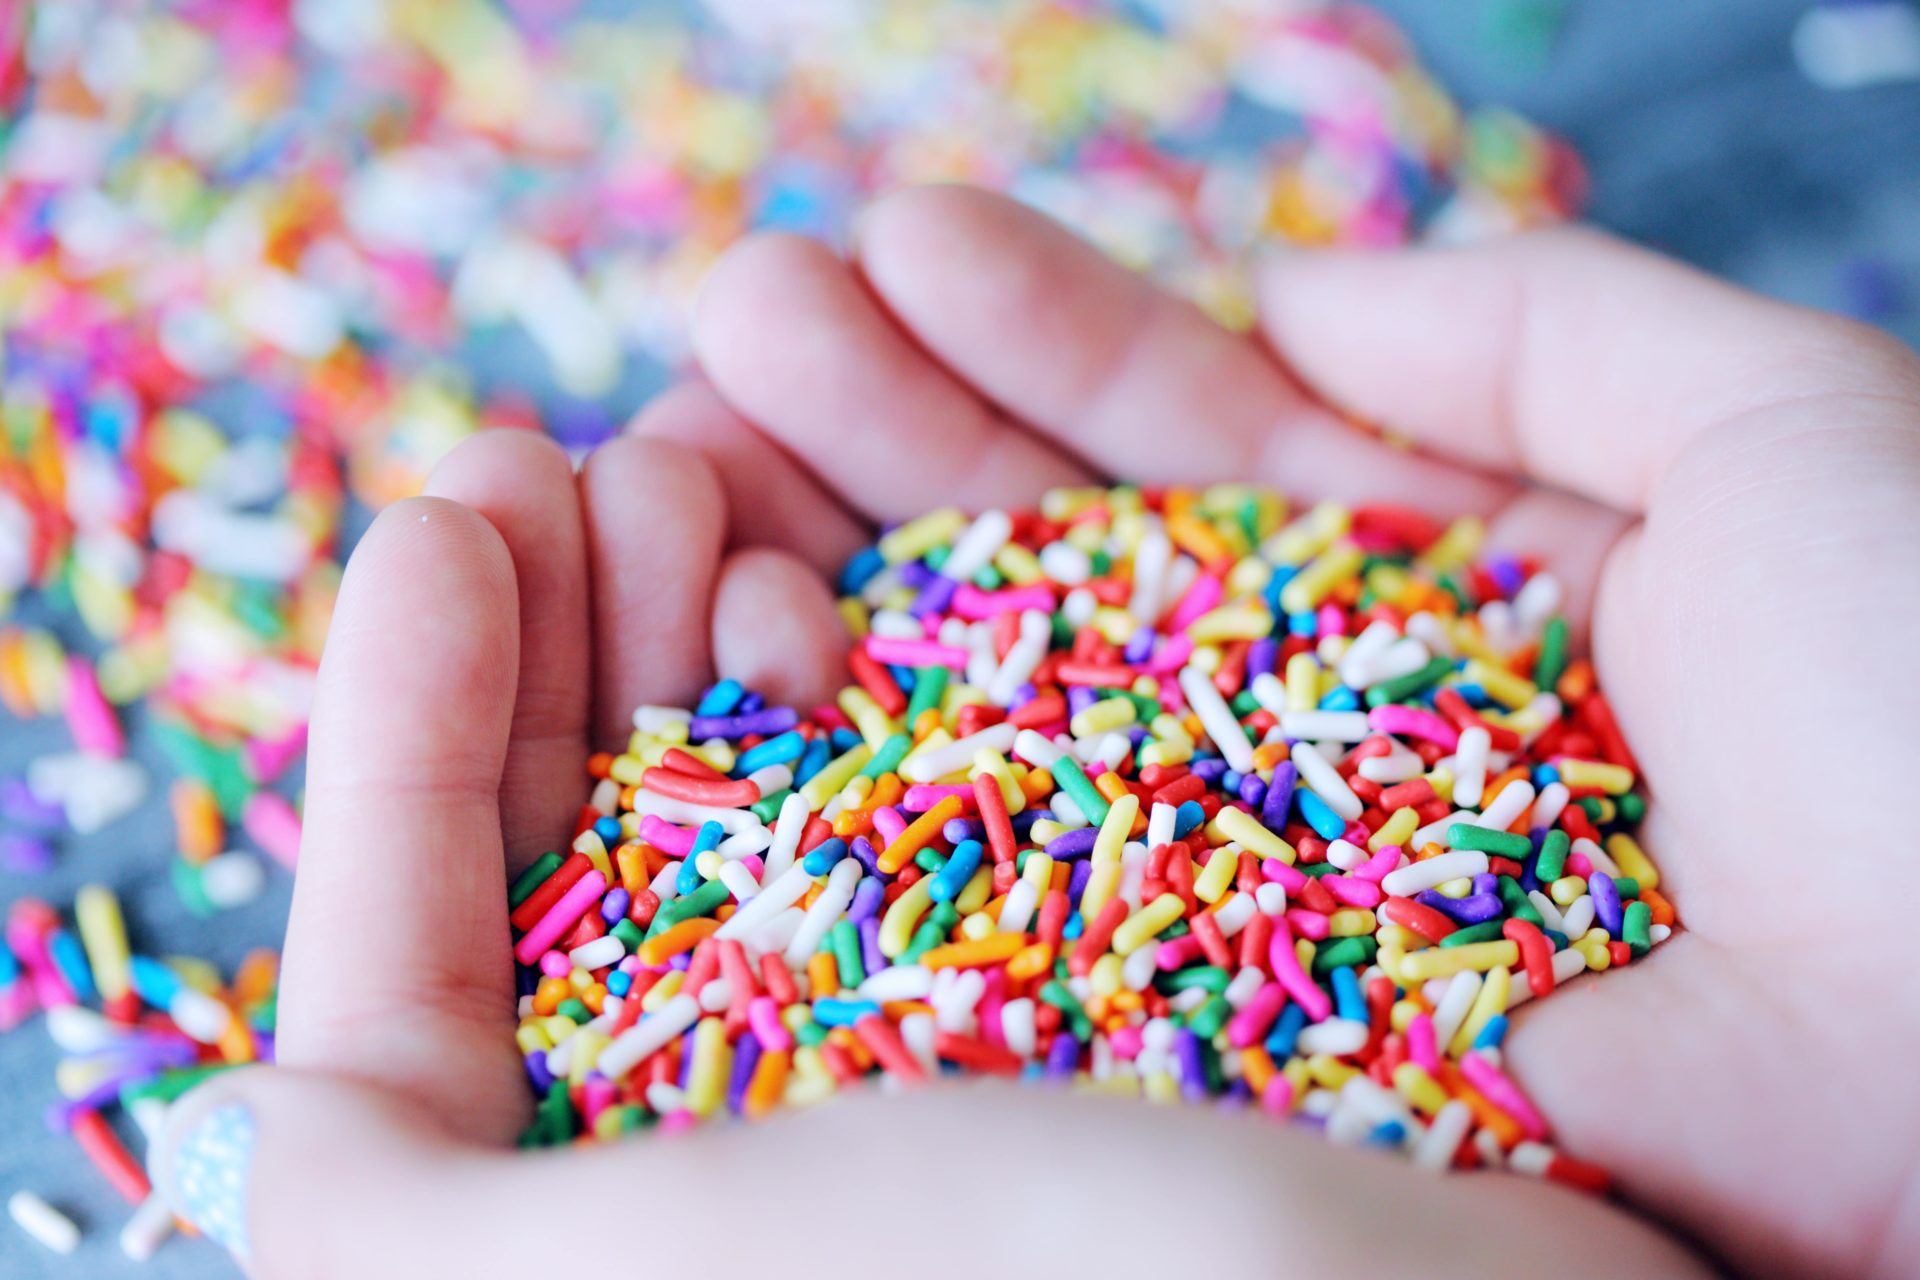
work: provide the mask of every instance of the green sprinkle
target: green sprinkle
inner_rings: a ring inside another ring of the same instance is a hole
[[[1210,1040],[1219,1033],[1233,1009],[1222,995],[1216,994],[1211,996],[1189,1016],[1187,1025],[1190,1030],[1204,1041]]]
[[[1442,948],[1468,945],[1473,943],[1500,940],[1505,921],[1496,919],[1460,928],[1443,938],[1439,944]]]
[[[1156,976],[1153,986],[1163,994],[1170,995],[1189,989],[1203,989],[1215,995],[1223,994],[1232,978],[1225,969],[1215,966],[1191,966],[1169,973],[1163,973]]]
[[[1104,822],[1110,807],[1109,802],[1097,790],[1076,761],[1069,756],[1062,756],[1050,769],[1060,789],[1066,793],[1090,824],[1097,826]]]
[[[1373,685],[1368,691],[1366,700],[1369,707],[1379,707],[1403,701],[1423,691],[1453,671],[1453,661],[1443,657],[1435,657],[1416,671]]]
[[[1616,798],[1617,817],[1622,821],[1631,824],[1638,823],[1644,818],[1646,810],[1646,799],[1639,792],[1630,792]]]
[[[917,674],[906,712],[906,722],[910,727],[927,710],[938,709],[948,684],[950,674],[948,668],[935,666],[921,669]]]
[[[559,853],[550,851],[543,854],[514,880],[509,892],[509,907],[517,907],[539,887],[564,861]]]
[[[748,808],[764,825],[772,825],[785,801],[794,792],[790,787],[762,798]]]
[[[851,921],[843,918],[833,925],[829,931],[828,938],[835,960],[841,986],[849,988],[858,987],[866,978],[858,929]]]
[[[1316,952],[1312,966],[1312,976],[1323,977],[1338,968],[1363,966],[1373,963],[1378,947],[1376,939],[1368,934],[1324,940],[1316,944]]]
[[[1566,670],[1568,647],[1568,626],[1564,617],[1556,614],[1547,621],[1544,628],[1534,674],[1534,685],[1544,690],[1552,690]]]
[[[1070,1023],[1075,1038],[1085,1042],[1092,1038],[1093,1026],[1080,1003],[1063,982],[1057,979],[1051,980],[1040,989],[1038,998],[1060,1010]]]
[[[1570,850],[1570,838],[1565,831],[1555,828],[1546,835],[1535,869],[1536,878],[1543,883],[1550,883],[1562,877],[1567,857]]]
[[[232,1068],[232,1064],[221,1063],[167,1071],[154,1078],[122,1087],[118,1093],[123,1107],[148,1098],[169,1103],[215,1075]]]
[[[1508,916],[1539,926],[1544,925],[1544,919],[1517,880],[1509,876],[1499,876],[1497,882],[1497,891],[1505,906]]]
[[[1633,956],[1643,955],[1652,945],[1650,930],[1651,924],[1651,908],[1646,902],[1636,901],[1626,905],[1623,914],[1622,932]]]
[[[870,779],[877,779],[883,774],[895,771],[912,745],[910,734],[900,733],[889,737],[861,771],[859,775]]]
[[[640,927],[630,919],[621,919],[609,933],[621,942],[629,954],[635,953],[646,937]]]
[[[1494,855],[1516,860],[1524,859],[1533,851],[1529,837],[1467,823],[1453,823],[1448,827],[1447,837],[1454,850],[1483,851]]]

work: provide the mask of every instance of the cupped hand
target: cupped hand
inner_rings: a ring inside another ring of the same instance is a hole
[[[1920,1254],[1919,1107],[1897,1071],[1920,1014],[1886,961],[1901,911],[1896,777],[1916,762],[1904,732],[1920,703],[1898,660],[1920,608],[1920,370],[1902,349],[1845,323],[1764,302],[1593,236],[1559,233],[1476,250],[1283,258],[1265,272],[1265,341],[1229,335],[1030,212],[978,191],[924,188],[888,198],[863,220],[854,263],[791,236],[750,239],[715,269],[695,335],[711,384],[670,392],[575,475],[556,447],[528,433],[489,433],[454,452],[420,498],[384,512],[356,553],[341,594],[314,722],[305,844],[287,948],[277,1067],[228,1074],[180,1104],[157,1160],[163,1190],[206,1116],[241,1113],[257,1136],[231,1182],[255,1276],[521,1275],[587,1248],[604,1275],[745,1273],[831,1255],[850,1273],[974,1273],[987,1246],[1010,1273],[1132,1274],[1199,1262],[1247,1272],[1684,1274],[1693,1264],[1667,1236],[1601,1202],[1509,1174],[1437,1178],[1252,1117],[1034,1091],[951,1086],[658,1140],[533,1155],[507,1149],[531,1109],[512,1035],[513,984],[502,877],[570,832],[590,748],[618,747],[635,703],[686,701],[717,672],[803,703],[838,683],[839,627],[822,578],[879,523],[933,507],[1023,503],[1061,482],[1258,480],[1303,498],[1396,499],[1446,514],[1491,512],[1490,541],[1547,558],[1591,629],[1600,676],[1656,795],[1644,836],[1687,928],[1644,960],[1519,1010],[1507,1059],[1574,1152],[1613,1166],[1630,1201],[1721,1257],[1756,1269],[1897,1274]],[[1384,424],[1417,444],[1398,450],[1354,430],[1348,415]]]

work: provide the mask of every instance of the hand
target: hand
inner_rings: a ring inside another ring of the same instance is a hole
[[[211,1113],[242,1105],[259,1133],[242,1208],[256,1275],[519,1274],[597,1237],[647,1244],[594,1251],[609,1274],[742,1271],[818,1251],[812,1233],[840,1205],[860,1214],[858,1269],[978,1270],[946,1245],[962,1220],[1016,1269],[1133,1274],[1194,1259],[1246,1269],[1515,1273],[1597,1257],[1625,1275],[1690,1269],[1665,1237],[1597,1202],[1510,1175],[1440,1179],[1249,1118],[1024,1090],[947,1089],[661,1140],[532,1156],[501,1151],[528,1113],[512,1028],[502,871],[567,834],[591,734],[610,742],[634,702],[685,700],[714,669],[801,698],[833,683],[838,641],[826,589],[811,577],[860,541],[863,520],[1032,499],[1043,486],[1101,475],[1269,481],[1300,496],[1394,496],[1447,512],[1499,509],[1494,541],[1547,554],[1593,616],[1601,673],[1659,795],[1647,833],[1690,930],[1635,966],[1521,1011],[1508,1058],[1575,1152],[1612,1164],[1638,1202],[1735,1261],[1806,1269],[1897,1269],[1914,1247],[1907,1164],[1920,1124],[1888,1069],[1913,1007],[1869,961],[1897,904],[1787,867],[1787,845],[1870,876],[1893,857],[1876,814],[1848,796],[1880,796],[1902,761],[1900,684],[1860,696],[1920,593],[1864,577],[1846,530],[1870,530],[1882,574],[1911,575],[1920,532],[1900,501],[1920,490],[1919,379],[1908,359],[1851,328],[1748,299],[1630,251],[1554,236],[1488,251],[1288,262],[1270,274],[1269,337],[1319,393],[1481,469],[1391,451],[1346,429],[1255,343],[1225,335],[1032,215],[976,192],[925,190],[888,199],[863,223],[858,268],[787,236],[749,241],[716,271],[699,319],[698,345],[716,388],[674,392],[572,479],[556,450],[531,436],[486,436],[455,452],[423,498],[383,514],[348,570],[315,719],[305,847],[281,1005],[281,1067],[228,1075],[179,1107],[159,1164]],[[1832,653],[1872,582],[1879,607],[1849,666],[1802,676],[1783,635]],[[1813,505],[1819,537],[1767,535]],[[1153,1212],[1174,1187],[1210,1221]],[[1500,477],[1521,470],[1587,498]],[[749,419],[792,453],[756,443]],[[824,1167],[843,1181],[805,1194]]]

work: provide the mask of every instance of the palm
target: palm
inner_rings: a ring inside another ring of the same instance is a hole
[[[1901,1185],[1902,1167],[1781,1162],[1778,1150],[1910,1150],[1849,1126],[1857,1103],[1811,1104],[1805,1087],[1838,1035],[1857,1048],[1823,1079],[1865,1091],[1878,1034],[1890,1050],[1902,1032],[1851,946],[1872,945],[1872,903],[1800,871],[1806,858],[1886,856],[1871,809],[1833,795],[1883,795],[1900,758],[1887,709],[1801,674],[1801,653],[1856,652],[1862,588],[1822,561],[1858,527],[1920,564],[1920,529],[1883,478],[1880,504],[1849,475],[1916,467],[1910,405],[1811,399],[1825,353],[1757,366],[1745,409],[1698,382],[1694,348],[1607,352],[1605,326],[1634,316],[1558,318],[1594,333],[1517,333],[1512,280],[1460,295],[1443,264],[1423,301],[1361,321],[1281,308],[1271,321],[1284,351],[1333,402],[1416,433],[1453,461],[1392,449],[1350,430],[1255,344],[1228,336],[1025,212],[978,193],[932,191],[894,199],[865,223],[864,280],[817,246],[779,236],[748,243],[715,270],[695,336],[714,389],[690,387],[650,406],[632,434],[597,454],[577,482],[554,449],[533,437],[486,437],[456,452],[429,487],[486,515],[511,551],[518,598],[475,604],[500,584],[435,569],[438,602],[409,597],[377,616],[381,653],[433,648],[436,627],[518,611],[518,651],[476,654],[463,669],[409,670],[379,688],[380,656],[337,633],[316,730],[308,844],[380,839],[377,818],[352,813],[355,786],[396,761],[347,757],[354,709],[411,697],[427,708],[464,704],[468,720],[423,740],[473,748],[447,775],[499,793],[497,826],[474,829],[516,865],[568,835],[589,748],[618,748],[634,704],[687,701],[716,670],[802,702],[838,684],[838,625],[822,578],[878,524],[949,503],[978,508],[1033,500],[1044,487],[1116,478],[1158,482],[1262,481],[1304,498],[1401,500],[1445,515],[1491,512],[1490,542],[1547,558],[1569,587],[1569,613],[1591,628],[1600,675],[1657,795],[1645,838],[1679,902],[1687,931],[1640,964],[1523,1010],[1509,1042],[1515,1067],[1575,1152],[1611,1164],[1637,1200],[1738,1261],[1865,1268],[1895,1209],[1869,1190]],[[360,1061],[343,1031],[382,1019],[366,993],[391,990],[394,1019],[420,1003],[374,954],[357,980],[313,940],[338,925],[306,866],[288,956],[282,1059],[433,1096],[456,1132],[499,1141],[520,1127],[528,1105],[505,1021],[511,969],[504,945],[486,944],[484,973],[462,972],[462,1000],[433,999],[442,1047],[421,1063]],[[1548,438],[1554,400],[1583,385],[1603,385],[1618,403]],[[1794,438],[1840,412],[1889,427],[1844,451]],[[1809,456],[1730,481],[1728,458],[1772,440]],[[1818,541],[1781,538],[1791,516],[1811,492],[1828,504]],[[1884,1098],[1874,1124],[1920,1135],[1913,1104]],[[1589,1204],[1548,1195],[1569,1237],[1594,1224]],[[1884,623],[1854,671],[1897,670]],[[479,937],[506,937],[496,888],[494,913],[465,923]],[[1799,636],[1792,644],[1749,641],[1760,626]],[[444,1044],[473,1045],[447,1080]],[[1419,328],[1436,314],[1459,316],[1458,333]],[[1768,1231],[1743,1237],[1745,1215],[1765,1215]],[[1878,592],[1913,609],[1920,590]]]

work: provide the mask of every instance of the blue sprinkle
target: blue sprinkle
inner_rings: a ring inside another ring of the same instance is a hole
[[[622,826],[617,818],[607,816],[597,819],[593,826],[593,830],[606,846],[611,847],[620,842],[623,836]]]
[[[837,585],[838,595],[853,595],[862,590],[873,577],[885,568],[885,560],[876,546],[869,546],[856,553],[842,569]]]
[[[1489,1019],[1475,1039],[1472,1047],[1476,1050],[1483,1050],[1491,1048],[1499,1048],[1503,1042],[1508,1029],[1508,1020],[1505,1014],[1496,1014]]]
[[[721,680],[707,689],[696,706],[694,714],[698,717],[715,716],[725,716],[731,714],[746,692],[740,681],[729,678]]]
[[[66,929],[56,929],[48,935],[47,944],[48,955],[57,970],[81,1001],[91,1001],[97,998],[98,993],[84,949],[78,938]]]
[[[861,999],[823,998],[814,1002],[811,1009],[814,1020],[821,1025],[830,1027],[851,1026],[862,1017],[879,1015],[882,1009],[875,1001]]]
[[[1197,800],[1183,801],[1176,811],[1174,826],[1174,838],[1179,839],[1203,824],[1205,819],[1205,810]]]
[[[1346,831],[1346,822],[1309,788],[1301,788],[1295,792],[1296,805],[1302,816],[1318,835],[1328,840],[1339,838]]]
[[[625,972],[617,970],[608,975],[605,985],[609,995],[624,997],[632,987],[632,977]]]
[[[1367,1007],[1360,988],[1357,975],[1353,969],[1344,966],[1333,970],[1330,978],[1336,1002],[1337,1015],[1341,1018],[1367,1024],[1369,1020]]]
[[[826,840],[809,852],[802,861],[802,866],[808,875],[817,877],[827,874],[848,855],[848,846],[842,838],[834,837]]]
[[[1297,1003],[1289,1002],[1267,1037],[1263,1048],[1277,1061],[1283,1061],[1294,1053],[1297,1038],[1307,1022],[1305,1011]]]

